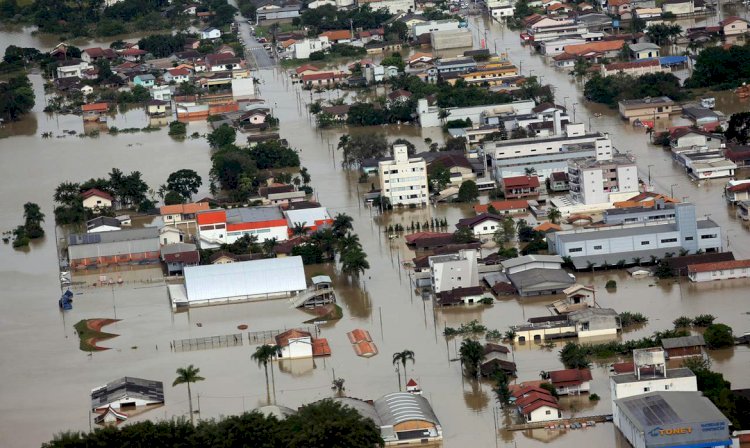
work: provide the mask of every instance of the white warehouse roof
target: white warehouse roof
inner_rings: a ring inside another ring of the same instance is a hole
[[[302,259],[300,256],[265,259],[224,264],[209,265],[186,267],[184,271],[185,285],[189,302],[208,301],[222,299],[281,294],[296,291],[301,291],[307,288]]]

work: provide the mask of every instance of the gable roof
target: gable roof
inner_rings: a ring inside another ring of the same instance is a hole
[[[88,104],[84,104],[81,108],[83,112],[105,112],[109,109],[108,103],[90,103]]]
[[[747,21],[740,17],[736,16],[732,16],[726,18],[720,22],[718,23],[723,27],[732,23],[740,21],[741,22],[748,23]]]
[[[681,348],[699,346],[705,346],[706,344],[703,335],[697,334],[699,335],[683,336],[685,337],[666,338],[662,339],[662,347],[665,349]]]
[[[289,339],[304,338],[311,338],[311,333],[303,330],[291,329],[286,331],[275,336],[275,340],[277,345],[281,347],[285,347],[289,345]]]
[[[729,261],[724,261],[708,263],[692,264],[688,266],[688,272],[710,272],[719,270],[736,269],[750,268],[750,260],[731,260]]]
[[[351,39],[352,37],[350,30],[331,30],[320,34],[319,37],[327,37],[331,41]]]
[[[512,177],[507,177],[502,179],[502,181],[504,188],[519,187],[523,187],[538,188],[540,185],[538,177],[534,176],[514,176]]]
[[[485,221],[489,220],[493,220],[497,222],[501,222],[505,219],[498,215],[487,213],[483,213],[469,218],[460,219],[456,225],[457,228],[466,227],[473,227]]]
[[[592,380],[592,375],[590,369],[563,369],[565,370],[550,371],[549,374],[550,382],[557,387],[573,385],[579,385],[584,382]]]
[[[475,205],[473,210],[477,213],[487,213],[490,205],[496,210],[501,211],[523,209],[528,209],[528,200],[518,200],[492,201],[487,204]]]
[[[305,64],[301,66],[296,68],[295,71],[298,75],[306,71],[319,71],[321,70],[317,67],[313,65],[309,64]]]
[[[399,98],[401,97],[410,98],[412,95],[412,93],[408,91],[401,89],[392,92],[387,95],[387,96],[390,100],[394,100]]]
[[[111,201],[113,200],[113,197],[109,194],[101,190],[95,188],[91,188],[91,189],[84,191],[81,195],[83,199],[87,199],[87,198],[96,196]]]
[[[181,204],[167,205],[160,207],[160,215],[179,214],[193,214],[202,211],[208,210],[211,208],[207,202],[199,202],[197,203],[191,203]]]
[[[163,384],[161,381],[157,381],[131,377],[122,377],[103,386],[96,388],[91,391],[91,408],[94,409],[107,406],[111,403],[126,397],[137,398],[152,402],[164,403],[164,395]]]

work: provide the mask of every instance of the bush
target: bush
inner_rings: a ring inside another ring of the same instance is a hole
[[[539,387],[548,391],[552,396],[556,398],[560,396],[559,395],[555,387],[551,383],[547,382],[542,382],[539,386]]]
[[[591,401],[596,402],[600,400],[600,398],[597,393],[593,393],[589,395],[589,401]]]
[[[695,327],[708,327],[713,323],[716,318],[710,314],[703,314],[695,317],[692,321],[692,325]]]
[[[608,280],[605,286],[606,289],[616,289],[617,287],[617,282],[614,280]]]
[[[623,328],[634,325],[639,324],[643,324],[648,322],[648,318],[640,313],[623,312],[619,315],[621,322]]]
[[[309,59],[312,61],[319,61],[325,59],[325,53],[324,53],[320,51],[316,51],[311,53]]]
[[[707,345],[710,349],[717,349],[732,346],[734,345],[734,339],[731,327],[724,324],[711,324],[706,329],[704,333],[704,338]]]
[[[186,134],[186,130],[187,126],[185,123],[178,121],[172,121],[169,125],[169,130],[168,135],[173,136],[180,136],[184,137]]]
[[[688,328],[692,325],[693,321],[694,320],[686,316],[681,316],[673,321],[674,328]]]
[[[486,296],[479,300],[479,303],[486,305],[491,305],[494,303],[494,299],[492,297]]]

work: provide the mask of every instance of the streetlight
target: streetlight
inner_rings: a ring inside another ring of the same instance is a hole
[[[670,197],[673,198],[674,196],[674,190],[673,190],[675,186],[680,186],[677,184],[674,184],[670,185]]]

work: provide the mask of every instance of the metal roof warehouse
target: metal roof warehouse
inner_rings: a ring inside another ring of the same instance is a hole
[[[307,288],[305,274],[301,256],[277,258],[222,264],[186,267],[184,271],[185,283],[184,287],[189,305],[204,305],[237,301],[248,301],[287,297]],[[170,290],[173,301],[176,297]]]

